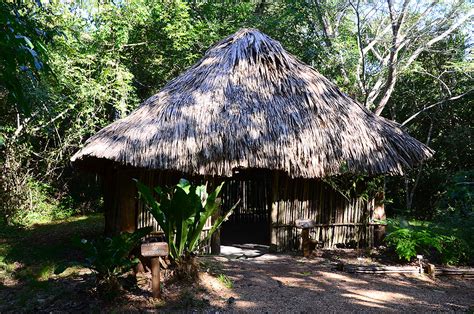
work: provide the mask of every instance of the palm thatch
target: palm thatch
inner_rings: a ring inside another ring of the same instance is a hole
[[[311,67],[301,62],[285,50],[280,43],[255,29],[243,29],[212,46],[200,61],[176,78],[170,81],[159,93],[151,97],[128,116],[109,125],[90,138],[82,149],[72,157],[72,162],[93,164],[97,159],[111,160],[121,164],[150,169],[173,170],[195,175],[232,176],[234,168],[262,168],[285,171],[291,177],[315,178],[348,173],[373,175],[378,174],[402,174],[404,169],[414,166],[432,155],[432,151],[401,129],[400,125],[375,115],[343,93],[332,83]]]

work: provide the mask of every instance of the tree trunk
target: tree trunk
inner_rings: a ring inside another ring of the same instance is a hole
[[[218,228],[211,236],[211,254],[215,255],[219,255],[221,252],[221,247],[220,232],[220,228]],[[212,224],[216,223],[215,222],[220,216],[221,214],[219,209],[212,217],[211,220]]]

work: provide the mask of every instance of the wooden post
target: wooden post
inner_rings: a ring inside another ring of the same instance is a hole
[[[138,193],[135,184],[133,180],[131,171],[124,170],[119,172],[117,178],[118,188],[117,193],[118,205],[117,203],[118,216],[119,232],[126,232],[133,233],[136,229],[137,203],[137,199]]]
[[[148,243],[142,244],[141,249],[141,254],[145,257],[151,257],[152,282],[152,296],[155,298],[160,298],[160,256],[164,257],[169,254],[169,248],[166,242],[154,242],[152,243]]]
[[[303,256],[305,257],[309,257],[311,254],[310,243],[309,232],[309,228],[303,228],[301,233],[302,241]]]
[[[219,255],[221,252],[220,230],[220,228],[219,227],[211,236],[211,254],[215,255]],[[212,225],[218,219],[221,213],[219,212],[221,211],[217,211],[212,217],[211,219]]]
[[[108,236],[116,235],[122,232],[133,232],[136,230],[136,226],[138,194],[133,178],[133,174],[132,170],[113,169],[109,169],[103,177],[104,202],[105,210],[105,234]]]
[[[102,182],[104,205],[104,209],[105,227],[104,234],[107,236],[112,236],[118,233],[117,230],[117,217],[116,202],[117,200],[115,196],[116,188],[116,171],[113,169],[107,169],[102,177]]]
[[[160,283],[160,257],[152,257],[151,260],[152,281],[152,294],[153,298],[160,298],[161,294]]]
[[[303,256],[306,257],[310,257],[310,256],[315,248],[316,248],[317,242],[309,237],[309,230],[310,228],[314,228],[316,226],[316,222],[314,220],[310,219],[299,219],[295,220],[295,227],[297,228],[301,228],[302,230],[301,234],[302,240],[302,244]]]
[[[385,210],[384,205],[384,192],[380,192],[375,195],[374,202],[373,220],[385,220],[386,218]],[[384,225],[378,225],[374,226],[374,246],[378,246],[382,245],[386,232],[386,226]]]
[[[428,263],[426,269],[427,267],[426,272],[430,275],[434,280],[436,276],[435,277],[436,270],[435,265],[430,263]]]
[[[221,252],[221,250],[220,227],[211,235],[211,241],[210,245],[211,247],[211,254],[214,255],[219,255]],[[211,220],[211,224],[213,225],[217,219],[222,215],[221,210],[218,210],[212,215]],[[208,182],[210,182],[210,188],[215,190],[216,186],[215,181],[212,177],[208,179]]]
[[[272,202],[271,204],[270,227],[270,233],[271,231],[270,240],[270,246],[269,250],[272,252],[276,252],[278,248],[278,244],[277,233],[278,229],[276,227],[278,220],[278,216],[279,182],[279,173],[275,171],[273,175],[272,186],[272,193],[271,198]]]

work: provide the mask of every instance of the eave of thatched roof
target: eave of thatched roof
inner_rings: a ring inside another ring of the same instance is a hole
[[[405,168],[411,168],[432,155],[432,151],[401,129],[400,125],[375,115],[343,93],[325,77],[284,50],[280,43],[255,29],[243,29],[219,42],[208,50],[202,59],[182,74],[168,83],[160,92],[147,100],[137,109],[128,116],[109,125],[90,138],[82,149],[72,157],[72,161],[92,164],[96,158],[110,160],[125,165],[150,169],[173,170],[196,175],[231,176],[234,169],[243,168],[262,168],[285,171],[292,177],[316,178],[340,174],[344,172],[372,175],[381,174],[402,174]]]

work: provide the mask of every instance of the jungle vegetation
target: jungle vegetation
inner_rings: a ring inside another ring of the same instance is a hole
[[[78,175],[70,165],[69,158],[97,130],[127,114],[166,83],[199,59],[211,44],[243,27],[255,27],[281,42],[286,49],[306,63],[311,65],[372,111],[402,124],[410,134],[437,151],[433,159],[401,177],[386,177],[385,182],[387,216],[430,221],[453,217],[473,216],[473,140],[472,135],[473,85],[472,26],[473,8],[469,1],[372,1],[338,0],[308,1],[239,1],[235,2],[134,0],[126,1],[12,1],[0,2],[0,217],[5,223],[21,225],[69,217],[75,214],[101,211],[99,179],[92,175]]]

